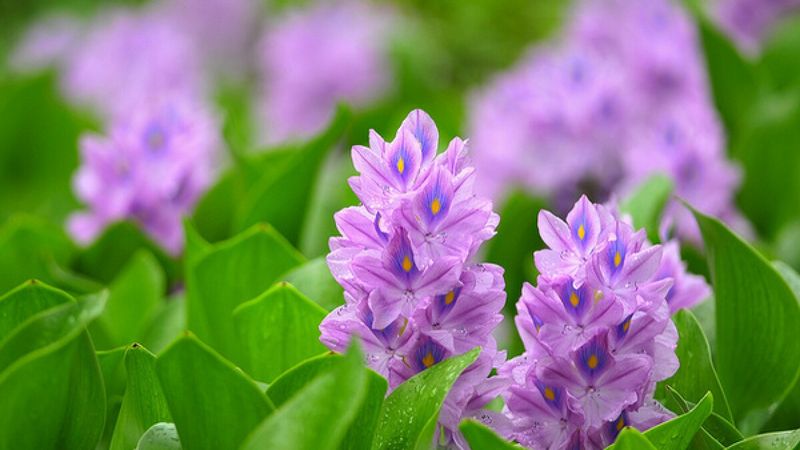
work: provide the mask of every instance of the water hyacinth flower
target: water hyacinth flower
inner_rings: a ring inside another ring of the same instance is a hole
[[[675,351],[678,335],[669,315],[675,310],[693,305],[708,294],[708,287],[702,279],[686,273],[675,243],[652,245],[647,241],[643,230],[636,230],[612,208],[591,203],[584,195],[574,206],[564,221],[546,211],[539,212],[538,225],[543,240],[549,248],[535,252],[534,257],[539,274],[536,287],[526,283],[517,306],[515,322],[525,347],[524,354],[505,363],[497,373],[511,380],[511,386],[503,394],[505,402],[504,412],[512,425],[504,432],[511,438],[529,448],[604,448],[612,443],[623,426],[631,426],[645,430],[674,416],[652,398],[656,383],[673,375],[679,366]]]
[[[754,55],[758,53],[762,42],[772,27],[782,18],[788,14],[800,11],[800,1],[796,0],[719,0],[711,3],[712,13],[720,26],[736,43],[743,52],[750,55]]]
[[[457,427],[463,417],[494,417],[481,409],[505,387],[505,380],[497,377],[487,380],[489,373],[505,359],[505,353],[498,351],[491,333],[502,319],[501,310],[505,302],[503,270],[496,265],[471,263],[471,259],[482,243],[494,235],[498,217],[492,210],[492,202],[473,194],[475,172],[467,156],[466,141],[454,138],[443,153],[437,155],[439,138],[436,126],[426,113],[416,109],[408,115],[392,141],[387,142],[373,130],[370,135],[370,147],[353,146],[352,156],[358,175],[348,181],[363,205],[344,209],[334,216],[340,235],[329,240],[331,251],[327,260],[334,278],[344,287],[346,303],[329,314],[320,325],[321,341],[334,351],[343,352],[353,336],[361,340],[368,365],[389,380],[390,389],[445,359],[480,346],[483,350],[478,360],[463,373],[447,397],[440,418],[439,441],[466,448]]]
[[[191,102],[183,100],[165,100],[158,103],[137,108],[129,116],[118,118],[110,125],[108,136],[84,135],[80,141],[81,165],[74,179],[75,195],[88,207],[86,211],[73,214],[69,219],[68,228],[72,236],[80,243],[90,243],[111,221],[130,220],[138,223],[146,232],[172,254],[179,254],[183,246],[182,217],[191,211],[195,203],[213,179],[216,158],[221,142],[215,118],[207,111]]]
[[[472,98],[469,120],[476,163],[485,169],[478,178],[478,190],[497,198],[515,186],[550,198],[558,210],[566,210],[581,191],[606,199],[612,191],[625,195],[653,173],[664,173],[674,180],[676,193],[707,213],[737,224],[742,222],[734,206],[734,193],[741,179],[737,170],[725,157],[725,139],[710,96],[698,39],[692,22],[679,5],[668,0],[625,1],[621,0],[578,1],[559,41],[541,44],[520,61],[517,67],[500,76]],[[694,220],[680,208],[671,205],[666,213],[679,238],[700,240]]]
[[[388,37],[392,25],[390,16],[383,10],[363,2],[345,1],[332,3],[322,3],[307,9],[293,11],[278,21],[268,25],[260,43],[258,53],[260,74],[262,79],[260,107],[261,121],[266,128],[262,139],[270,143],[307,137],[319,132],[331,118],[338,101],[359,107],[366,106],[382,95],[389,84],[390,72],[387,51]]]

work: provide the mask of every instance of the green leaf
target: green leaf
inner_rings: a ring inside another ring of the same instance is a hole
[[[651,241],[656,242],[660,241],[658,234],[662,212],[673,191],[673,184],[670,178],[662,174],[658,174],[650,177],[638,186],[634,192],[620,204],[621,212],[630,214],[633,220],[633,223],[636,228],[645,228]]]
[[[615,450],[658,450],[642,433],[635,429],[630,427],[624,427],[618,436],[613,446],[609,447]]]
[[[691,448],[702,449],[721,449],[728,445],[731,445],[743,439],[742,434],[726,419],[712,411],[703,424],[699,433],[696,434],[692,442]],[[667,390],[675,404],[672,409],[676,412],[684,414],[694,407],[694,404],[688,402],[675,390],[668,386]]]
[[[234,325],[239,334],[241,359],[240,364],[245,371],[259,381],[271,382],[277,376],[309,357],[323,353],[328,350],[319,340],[320,333],[318,329],[320,323],[326,314],[325,310],[304,296],[292,286],[282,281],[260,296],[237,307],[233,314]]]
[[[91,298],[79,304],[88,311],[77,316],[63,313],[76,303],[73,299],[58,291],[35,283],[29,284],[0,300],[0,309],[7,301],[16,302],[22,299],[36,299],[36,306],[28,309],[10,308],[18,313],[17,320],[25,321],[3,341],[4,350],[21,356],[0,373],[0,445],[0,449],[39,448],[94,448],[100,439],[104,425],[106,400],[101,374],[91,341],[84,328],[85,323],[103,300],[99,297]],[[23,336],[37,336],[34,342],[26,342]],[[56,304],[41,313],[34,309]],[[50,300],[42,300],[42,296],[50,296]],[[37,330],[48,331],[39,336]]]
[[[388,383],[386,379],[377,373],[371,370],[367,370],[367,384],[365,396],[353,421],[346,433],[344,438],[339,448],[341,450],[352,450],[369,449],[372,445],[375,435],[375,431],[380,415],[382,407],[388,387]]]
[[[127,378],[127,384],[121,408],[117,420],[110,446],[110,450],[127,450],[135,447],[144,433],[155,424],[162,422],[170,422],[171,418],[167,404],[156,374],[156,357],[143,347],[137,344],[133,344],[126,350],[124,358]]]
[[[163,303],[161,308],[150,322],[148,327],[139,340],[143,346],[157,353],[164,349],[168,345],[176,339],[182,332],[186,330],[186,302],[183,294],[181,293]]]
[[[79,254],[74,265],[75,269],[105,283],[111,283],[132,257],[141,249],[146,249],[158,260],[169,280],[174,280],[178,272],[177,263],[155,244],[136,224],[129,222],[118,222],[109,226],[97,240]]]
[[[752,64],[745,60],[730,40],[705,17],[698,17],[699,35],[703,46],[709,78],[711,83],[713,98],[732,143],[736,140],[736,135],[740,130],[756,100],[759,91],[756,71]]]
[[[54,270],[55,266],[67,266],[75,251],[74,246],[61,228],[30,216],[15,216],[3,225],[0,231],[0,292],[4,292],[31,278],[36,278],[51,283],[56,281]]]
[[[692,312],[687,310],[681,310],[672,317],[679,334],[678,345],[676,349],[676,355],[681,364],[678,370],[671,378],[662,382],[659,386],[671,386],[689,401],[697,403],[708,392],[712,393],[715,400],[713,404],[715,412],[732,421],[732,415],[712,361],[709,345],[700,325]],[[659,390],[659,398],[665,399],[666,395]]]
[[[800,430],[788,431],[764,434],[750,437],[728,448],[728,450],[794,450],[800,443]]]
[[[735,417],[743,418],[750,410],[767,407],[783,398],[797,380],[800,368],[786,361],[800,361],[800,342],[795,334],[800,327],[800,304],[783,278],[759,253],[725,227],[721,222],[694,211],[704,239],[716,298],[717,364],[720,379]]]
[[[141,250],[133,256],[109,287],[110,295],[104,311],[96,323],[96,327],[101,328],[104,335],[108,337],[108,341],[104,345],[96,344],[100,348],[112,348],[129,344],[141,338],[147,326],[162,306],[162,298],[166,289],[164,276],[161,267],[156,259],[145,250]]]
[[[776,89],[783,89],[796,87],[800,82],[800,76],[793,62],[800,58],[800,19],[795,15],[790,15],[775,24],[762,48],[758,67],[765,75],[772,87]]]
[[[486,426],[474,420],[465,420],[460,424],[459,428],[462,433],[469,444],[472,450],[506,450],[519,449],[520,447],[506,441],[500,437],[492,430]]]
[[[425,426],[436,421],[441,407],[448,392],[460,374],[477,359],[481,349],[477,348],[467,353],[449,358],[410,378],[395,389],[384,402],[377,428],[373,449],[377,450],[390,449],[394,450],[415,448],[418,442],[433,442],[433,428]]]
[[[193,336],[184,336],[167,349],[156,361],[156,372],[183,445],[186,450],[201,450],[236,449],[253,428],[272,412],[273,407],[265,395],[254,382],[238,369]]]
[[[181,450],[182,448],[178,434],[174,424],[161,422],[155,424],[151,427],[142,435],[137,444],[135,450]]]
[[[256,428],[242,447],[243,450],[272,449],[315,450],[335,449],[343,439],[348,428],[355,417],[367,391],[367,370],[363,365],[361,352],[352,346],[341,362],[331,371],[321,374],[282,406]]]
[[[106,417],[104,430],[100,441],[96,447],[100,449],[108,449],[112,438],[115,423],[120,410],[125,389],[124,354],[128,346],[123,346],[111,350],[101,351],[97,351],[96,355],[102,378],[105,390],[106,406]]]
[[[293,396],[318,376],[329,371],[339,363],[343,356],[337,354],[329,353],[310,358],[283,373],[270,384],[266,392],[267,395],[276,407],[280,407]]]
[[[663,450],[681,450],[687,448],[695,435],[701,427],[705,420],[712,413],[713,397],[709,391],[692,410],[673,419],[658,425],[648,430],[644,433],[645,437],[657,448]]]
[[[30,280],[0,297],[0,341],[5,339],[12,331],[26,320],[38,313],[59,305],[73,301],[71,297],[62,291],[55,289],[35,280]]]
[[[317,258],[306,263],[296,268],[282,277],[283,280],[292,284],[301,292],[326,310],[330,311],[344,303],[343,291],[342,287],[338,284],[332,276],[330,270],[327,265],[325,258]]]
[[[233,361],[240,361],[239,337],[233,322],[233,312],[235,308],[263,293],[283,274],[302,263],[304,258],[298,253],[273,229],[266,225],[258,225],[228,241],[219,244],[205,254],[187,271],[187,309],[188,327],[202,340]]]
[[[344,109],[340,109],[326,131],[297,151],[281,172],[264,176],[252,187],[244,199],[236,216],[235,229],[241,231],[257,223],[270,223],[294,244],[298,243],[303,225],[307,216],[317,175],[328,153],[341,137],[351,120],[351,114]]]

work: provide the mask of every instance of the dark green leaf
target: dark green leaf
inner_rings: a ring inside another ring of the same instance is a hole
[[[759,69],[763,72],[773,88],[780,89],[796,87],[800,82],[800,76],[794,63],[800,59],[800,17],[792,15],[777,23],[770,32],[769,37],[763,46],[759,63]]]
[[[253,299],[265,291],[283,274],[302,263],[304,258],[298,253],[273,229],[266,225],[258,225],[230,240],[219,244],[210,250],[188,269],[187,280],[187,313],[189,329],[205,342],[233,361],[239,361],[239,337],[233,324],[233,310],[242,303]]]
[[[297,244],[307,215],[317,175],[328,153],[341,137],[351,120],[350,113],[341,108],[332,123],[323,134],[302,147],[292,158],[279,174],[266,174],[249,190],[236,215],[235,228],[240,231],[258,223],[269,223],[282,233],[290,242]]]
[[[305,359],[323,353],[327,350],[319,340],[319,324],[326,315],[326,311],[303,295],[288,283],[282,282],[277,284],[260,296],[237,307],[233,314],[234,325],[239,334],[240,364],[245,371],[258,380],[268,382]]]
[[[254,430],[242,447],[243,450],[272,449],[315,450],[333,449],[337,448],[354,418],[367,391],[367,370],[363,365],[361,352],[354,346],[334,369],[320,375],[277,410]]]
[[[343,290],[341,286],[333,278],[324,258],[319,258],[311,260],[281,277],[285,281],[289,282],[309,298],[328,311],[330,311],[344,303]]]
[[[151,427],[160,422],[171,422],[169,410],[156,373],[156,357],[139,344],[133,344],[125,353],[125,365],[127,377],[127,384],[123,401],[117,420],[110,446],[110,450],[128,450],[136,446],[143,434]]]
[[[156,369],[169,409],[179,433],[182,447],[188,450],[213,450],[238,448],[250,431],[272,412],[273,408],[266,396],[255,383],[238,369],[193,336],[184,336],[167,349],[157,360]]]
[[[645,437],[657,448],[663,450],[681,450],[687,448],[695,435],[701,427],[701,426],[712,411],[713,397],[709,391],[692,410],[673,419],[650,429],[644,433]]]
[[[451,357],[414,376],[396,388],[384,403],[378,423],[373,449],[377,450],[390,449],[395,450],[416,448],[418,442],[433,442],[433,427],[425,426],[436,421],[441,407],[448,392],[459,375],[477,359],[481,349],[477,348],[462,355]]]
[[[465,420],[460,424],[459,428],[462,433],[469,444],[472,450],[507,450],[518,449],[519,447],[511,443],[504,440],[500,437],[492,430],[479,422],[472,420]]]
[[[673,318],[679,334],[678,346],[676,350],[676,354],[681,365],[674,376],[660,384],[670,386],[691,402],[698,402],[707,392],[711,392],[714,397],[714,411],[730,420],[732,415],[712,361],[709,346],[701,327],[692,312],[685,310],[680,310]],[[668,397],[659,390],[659,398],[664,399]]]
[[[716,299],[717,358],[719,377],[735,417],[743,418],[750,410],[766,407],[783,398],[797,380],[799,367],[786,361],[800,361],[800,342],[795,334],[800,327],[800,304],[783,278],[761,255],[717,220],[695,212],[705,243]]]
[[[620,204],[621,212],[630,214],[633,220],[633,223],[636,228],[645,228],[651,241],[656,242],[660,240],[658,235],[661,217],[664,208],[673,190],[673,183],[669,177],[659,174],[651,177],[638,186],[636,190]]]
[[[146,431],[138,442],[135,450],[181,450],[182,448],[178,434],[174,424],[161,422],[155,424]]]

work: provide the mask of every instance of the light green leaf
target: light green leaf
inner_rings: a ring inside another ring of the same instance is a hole
[[[687,448],[705,420],[712,413],[713,399],[712,395],[709,391],[692,410],[673,419],[658,425],[648,430],[644,433],[645,437],[657,448],[663,450],[681,450]]]
[[[317,175],[327,155],[341,137],[351,120],[349,112],[340,108],[328,129],[321,135],[303,146],[297,151],[279,173],[270,173],[261,178],[249,191],[242,202],[236,216],[235,229],[241,231],[257,223],[270,223],[295,245],[299,242],[300,234],[307,215]]]
[[[339,364],[335,365],[333,370],[324,373],[317,377],[258,426],[242,447],[243,450],[278,449],[307,450],[317,450],[336,449],[356,415],[367,391],[367,370],[363,365],[361,352],[355,347],[351,348]]]
[[[464,437],[470,445],[472,450],[506,450],[519,449],[520,447],[504,440],[500,437],[492,430],[486,426],[474,420],[465,420],[460,424],[459,428]]]
[[[742,434],[726,419],[712,411],[703,424],[699,433],[697,433],[692,441],[690,448],[701,450],[706,449],[714,450],[719,449],[724,449],[726,445],[731,445],[743,439]],[[695,405],[687,401],[675,390],[668,386],[667,390],[671,398],[675,402],[673,408],[675,412],[684,414],[689,412]]]
[[[716,301],[717,353],[717,366],[720,380],[735,417],[743,418],[751,410],[767,407],[785,396],[797,380],[800,367],[786,362],[800,360],[800,342],[795,334],[800,327],[800,304],[783,278],[761,255],[717,220],[694,211],[704,238]]]
[[[750,437],[741,441],[728,448],[730,450],[794,450],[800,443],[800,429],[793,431],[788,431],[764,434]]]
[[[142,335],[139,341],[143,346],[157,353],[164,349],[168,345],[178,338],[181,333],[186,330],[186,301],[183,293],[180,293],[162,303],[161,307]]]
[[[49,283],[55,282],[54,265],[66,266],[75,251],[74,246],[61,228],[54,225],[32,217],[21,215],[13,217],[0,228],[0,292],[4,292],[32,278],[37,278]]]
[[[137,444],[135,450],[180,450],[182,449],[177,431],[174,424],[161,422],[153,425],[142,435]]]
[[[96,342],[96,346],[103,349],[107,349],[129,344],[140,339],[149,323],[162,306],[162,299],[165,292],[165,280],[161,267],[156,259],[146,250],[141,250],[134,254],[109,287],[109,299],[104,310],[95,325],[108,340],[101,345]]]
[[[433,428],[426,426],[432,421],[436,421],[441,407],[448,392],[460,374],[477,359],[481,349],[477,348],[467,353],[449,358],[425,370],[406,381],[396,388],[384,403],[378,423],[373,449],[377,450],[390,449],[395,450],[415,448],[418,442],[433,442]]]
[[[240,361],[239,337],[234,325],[233,312],[235,308],[263,293],[283,274],[302,263],[305,259],[298,253],[270,226],[258,225],[228,241],[216,245],[187,270],[187,306],[188,328],[200,338],[232,361]]]
[[[613,446],[609,447],[615,450],[658,450],[642,433],[635,429],[630,427],[624,427],[618,436]]]
[[[715,400],[713,404],[715,412],[732,421],[732,415],[712,361],[708,342],[703,331],[693,313],[687,310],[681,310],[672,318],[679,332],[678,345],[676,349],[676,354],[680,363],[678,371],[670,378],[662,382],[659,386],[670,386],[678,392],[689,401],[697,403],[707,392],[711,392]],[[659,388],[659,399],[667,399],[666,395]]]
[[[260,296],[237,307],[233,314],[233,321],[240,338],[240,364],[245,371],[259,381],[270,382],[279,375],[307,358],[324,353],[327,349],[319,340],[319,324],[326,315],[326,311],[303,295],[288,283],[282,282],[277,284]]]
[[[171,418],[166,401],[156,374],[156,357],[143,347],[138,344],[133,344],[126,350],[124,359],[126,371],[127,383],[121,408],[116,423],[109,450],[127,450],[136,446],[138,441],[141,446],[140,437],[151,427],[160,422],[170,422]]]
[[[673,184],[670,178],[661,174],[657,174],[652,176],[639,185],[634,192],[621,203],[620,208],[623,213],[627,213],[631,215],[635,228],[645,228],[651,241],[656,242],[660,240],[658,235],[661,217],[663,210],[673,191]]]
[[[0,449],[79,448],[94,448],[100,439],[104,425],[106,400],[101,374],[91,341],[84,327],[86,321],[96,314],[104,299],[100,297],[92,297],[79,304],[61,292],[34,281],[0,300],[0,310],[6,302],[17,302],[23,299],[35,299],[36,306],[25,310],[16,307],[12,308],[19,315],[14,319],[24,321],[4,340],[3,347],[7,355],[14,354],[19,357],[4,369],[0,374]],[[76,314],[66,313],[74,304],[87,309]],[[55,304],[41,313],[35,309]],[[44,301],[43,296],[52,297]],[[32,342],[23,338],[30,337]]]
[[[325,258],[318,258],[309,261],[281,277],[285,281],[290,283],[311,300],[315,302],[326,310],[330,311],[344,303],[343,291],[342,287],[338,284],[332,276],[330,270],[327,265]]]
[[[340,363],[342,356],[331,353],[310,358],[283,373],[270,384],[266,392],[267,395],[276,407],[280,407],[293,396],[301,390],[313,380],[321,374],[331,371],[333,367]]]
[[[173,419],[179,433],[182,447],[188,450],[213,450],[238,448],[250,431],[272,412],[273,407],[265,395],[254,382],[238,369],[193,336],[184,336],[173,344],[156,360],[156,371]]]
[[[30,280],[0,297],[0,341],[4,339],[17,327],[32,316],[38,313],[59,305],[73,301],[71,297],[64,292],[53,288],[35,280]]]

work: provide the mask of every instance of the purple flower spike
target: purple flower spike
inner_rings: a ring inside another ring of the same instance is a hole
[[[344,209],[334,216],[340,236],[331,238],[327,261],[334,278],[344,287],[346,304],[329,314],[320,325],[321,341],[333,351],[344,352],[350,338],[356,337],[362,341],[368,365],[388,379],[390,389],[447,358],[481,346],[482,352],[477,361],[462,373],[447,397],[440,415],[436,441],[466,450],[469,446],[457,430],[464,417],[474,417],[495,425],[508,422],[501,414],[482,410],[484,406],[508,386],[506,377],[486,378],[505,361],[505,353],[497,351],[492,332],[503,319],[501,312],[506,299],[502,267],[471,262],[481,244],[494,235],[498,220],[490,201],[474,194],[475,171],[467,156],[466,142],[457,138],[452,140],[445,151],[437,156],[439,135],[435,124],[425,112],[415,109],[404,121],[391,142],[387,142],[374,131],[370,133],[369,146],[353,146],[352,157],[358,175],[348,181],[363,205]]]
[[[551,248],[536,252],[535,261],[540,275],[535,286],[525,284],[517,308],[516,325],[525,346],[524,354],[507,362],[497,373],[510,380],[511,385],[503,394],[506,404],[504,411],[510,425],[497,431],[531,448],[604,448],[612,443],[623,426],[633,426],[645,431],[673,416],[652,398],[655,384],[672,376],[679,366],[675,351],[678,335],[669,315],[671,311],[692,305],[708,293],[708,287],[701,278],[687,274],[674,241],[662,246],[649,244],[643,230],[636,230],[618,214],[616,206],[595,205],[582,196],[564,221],[545,211],[539,214],[539,225],[543,240]]]
[[[110,127],[109,135],[105,137],[90,135],[84,136],[81,141],[82,164],[74,179],[74,188],[77,197],[87,205],[88,211],[74,214],[69,220],[68,229],[78,242],[87,243],[94,239],[109,223],[120,220],[132,220],[139,223],[143,229],[172,254],[179,254],[183,247],[182,216],[191,212],[198,198],[210,184],[214,175],[214,165],[221,143],[214,117],[192,103],[176,100],[164,102],[141,110],[129,117],[117,119]]]

